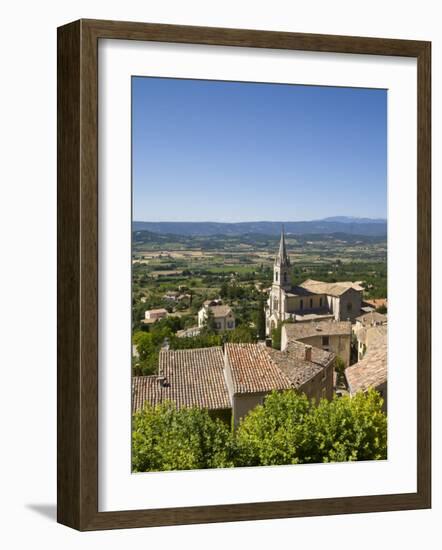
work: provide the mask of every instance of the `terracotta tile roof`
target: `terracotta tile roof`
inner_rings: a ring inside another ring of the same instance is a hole
[[[387,381],[387,326],[383,325],[365,329],[365,338],[368,343],[366,352],[362,360],[346,369],[345,374],[350,391],[352,395],[359,391],[364,391],[371,387],[376,388]]]
[[[353,289],[357,291],[362,291],[364,288],[357,284],[350,281],[346,282],[338,282],[330,283],[309,279],[300,284],[300,288],[301,287],[311,292],[317,294],[324,294],[334,296],[340,296],[346,292],[350,289]]]
[[[299,359],[305,358],[306,348],[311,348],[311,362],[315,363],[322,366],[328,366],[333,359],[335,358],[335,354],[333,353],[314,346],[310,346],[301,342],[293,341],[289,343],[286,351],[293,357]]]
[[[153,406],[154,406],[163,402],[163,389],[160,385],[159,377],[155,375],[150,376],[140,376],[132,377],[132,413],[142,408],[146,401]]]
[[[234,394],[253,393],[262,393],[277,390],[289,389],[292,385],[290,381],[277,365],[273,362],[265,346],[254,344],[235,344],[227,343],[225,346],[226,357],[229,364],[232,376],[233,390]]]
[[[346,335],[351,336],[352,330],[352,325],[350,321],[344,321],[326,320],[327,321],[289,323],[284,324],[282,330],[286,330],[287,338],[297,340],[301,340],[304,338],[308,338],[316,336]]]
[[[335,354],[318,348],[306,345],[300,342],[295,341],[290,343],[285,351],[280,351],[269,348],[267,348],[269,354],[277,365],[292,383],[293,386],[298,389],[330,365],[335,358]],[[311,356],[310,360],[306,360],[306,350],[310,349]]]
[[[219,409],[230,409],[231,405],[224,376],[224,363],[222,347],[213,347],[200,349],[180,350],[161,350],[159,358],[159,376],[134,377],[132,399],[133,411],[138,410],[147,401],[153,405],[169,400],[175,402],[178,408],[189,407],[205,408],[210,410]],[[161,380],[165,381],[161,385]]]

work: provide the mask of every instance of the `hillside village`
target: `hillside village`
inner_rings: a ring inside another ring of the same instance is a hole
[[[193,297],[192,288],[184,287],[166,292],[163,299],[174,307],[146,308],[137,326],[142,327],[134,335],[134,374],[132,384],[134,413],[147,404],[156,405],[170,401],[175,403],[178,409],[194,407],[207,410],[211,416],[236,425],[271,393],[291,390],[303,393],[317,402],[323,398],[330,400],[335,396],[354,395],[372,388],[380,392],[387,410],[387,329],[386,300],[368,300],[364,281],[323,281],[310,278],[293,285],[293,267],[283,229],[273,263],[272,281],[270,287],[255,281],[251,291],[256,308],[256,316],[237,319],[234,293],[223,287],[218,296],[204,300],[193,315],[187,313],[185,327],[179,310],[191,311]],[[151,370],[147,373],[140,368],[141,360],[149,362]],[[241,298],[247,302],[247,295]]]

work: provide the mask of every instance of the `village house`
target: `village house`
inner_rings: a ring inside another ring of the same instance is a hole
[[[384,400],[384,410],[387,410],[387,325],[379,325],[362,329],[357,336],[364,342],[364,351],[360,357],[359,361],[345,370],[345,376],[351,397],[360,391],[364,392],[371,388],[373,388],[379,392]]]
[[[236,428],[240,421],[248,412],[264,402],[264,398],[272,391],[279,391],[291,389],[292,385],[290,381],[272,360],[265,346],[254,344],[225,344],[225,375],[232,411],[233,424]]]
[[[167,401],[175,402],[177,408],[192,407],[206,409],[212,417],[217,417],[229,423],[232,418],[235,427],[250,410],[264,402],[264,398],[273,391],[295,390],[306,393],[309,398],[318,400],[323,397],[331,400],[333,393],[333,376],[334,354],[297,342],[292,342],[283,353],[259,344],[226,344],[224,348],[218,347],[174,351],[166,349],[159,351],[159,375],[133,377],[132,388],[132,404],[133,412],[140,410],[146,402],[154,406]]]
[[[224,376],[224,355],[221,346],[200,349],[182,350],[161,350],[159,357],[159,375],[132,377],[132,411],[135,412],[143,408],[145,401],[153,406],[169,401],[173,401],[178,409],[195,407],[207,410],[212,417],[221,419],[230,423],[231,411],[231,403]]]
[[[202,308],[198,311],[198,327],[202,328],[206,325],[209,311],[213,314],[214,326],[217,332],[228,331],[235,329],[235,317],[230,305],[224,305],[221,300],[204,301]]]
[[[315,322],[307,322],[287,323],[282,326],[281,333],[281,350],[286,350],[290,342],[295,341],[301,342],[323,350],[332,352],[342,359],[346,367],[350,364],[351,341],[352,335],[352,324],[348,321],[342,321],[327,320]]]
[[[156,322],[161,319],[166,318],[168,314],[167,310],[164,308],[160,308],[158,309],[146,310],[145,313],[145,317],[142,321],[143,323],[148,324],[152,324]]]
[[[348,282],[338,282],[330,283],[309,279],[298,285],[292,286],[290,279],[291,262],[286,249],[284,230],[282,231],[279,248],[274,263],[273,281],[266,309],[266,335],[271,336],[272,330],[284,321],[290,320],[294,322],[333,319],[337,321],[347,320],[354,321],[361,311],[363,289],[358,283]]]

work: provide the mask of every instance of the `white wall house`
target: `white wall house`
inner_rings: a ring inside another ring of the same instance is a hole
[[[235,329],[235,317],[233,312],[229,305],[223,305],[220,300],[206,301],[198,313],[198,327],[202,328],[205,326],[209,311],[212,311],[216,331],[219,332],[231,330]]]

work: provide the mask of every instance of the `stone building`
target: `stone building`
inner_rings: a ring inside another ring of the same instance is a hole
[[[223,304],[221,300],[213,300],[211,301],[205,301],[198,313],[198,327],[201,328],[205,326],[208,317],[209,311],[213,314],[214,325],[217,332],[227,331],[235,329],[235,316],[230,306]]]
[[[293,286],[290,281],[291,262],[286,247],[284,231],[282,230],[278,252],[274,260],[273,281],[266,309],[266,333],[270,336],[273,329],[277,327],[279,323],[289,320],[296,322],[303,321],[333,319],[337,321],[346,320],[353,321],[360,313],[361,309],[363,288],[355,282],[344,282],[328,283],[309,279],[298,285]]]
[[[352,325],[350,321],[342,321],[327,320],[321,321],[287,323],[282,326],[281,335],[281,350],[286,350],[290,342],[295,341],[301,342],[323,350],[332,352],[343,360],[346,367],[350,364],[351,341],[352,335]]]
[[[334,354],[299,342],[293,342],[283,351],[276,351],[259,344],[225,344],[224,349],[220,347],[172,351],[164,349],[160,351],[158,375],[133,377],[132,386],[132,412],[140,410],[146,402],[154,406],[169,400],[176,403],[177,408],[192,407],[206,409],[212,417],[217,417],[229,423],[233,418],[233,425],[237,426],[242,418],[255,407],[263,403],[266,396],[273,391],[295,390],[306,394],[309,398],[317,400],[323,397],[331,400],[333,393],[333,376]]]

